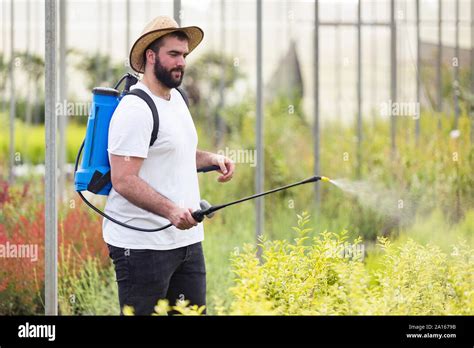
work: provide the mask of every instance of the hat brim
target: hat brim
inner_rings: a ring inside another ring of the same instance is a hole
[[[188,44],[189,53],[195,49],[203,39],[204,33],[199,27],[193,26],[188,27],[176,28],[167,28],[155,30],[144,34],[137,39],[131,49],[129,59],[130,65],[133,70],[139,73],[144,73],[145,64],[144,59],[144,52],[151,43],[163,36],[173,32],[182,31],[189,37]]]

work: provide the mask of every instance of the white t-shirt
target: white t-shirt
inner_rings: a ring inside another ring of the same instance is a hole
[[[116,109],[111,120],[108,137],[108,154],[145,158],[138,175],[158,192],[183,208],[199,209],[200,195],[196,167],[197,133],[190,113],[180,93],[175,89],[171,90],[170,101],[154,96],[143,83],[139,82],[131,89],[139,88],[147,92],[156,104],[160,121],[157,139],[151,147],[149,146],[153,125],[153,115],[145,101],[135,96],[127,96],[122,99]],[[159,232],[143,232],[126,228],[104,218],[103,223],[103,237],[106,243],[119,247],[131,249],[145,249],[166,250],[173,249],[199,242],[205,238],[202,223],[188,230],[180,230],[173,226]],[[119,221],[142,228],[158,228],[169,223],[167,219],[137,207],[119,194],[112,188],[108,197],[105,212]]]

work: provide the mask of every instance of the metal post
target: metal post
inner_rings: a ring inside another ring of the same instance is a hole
[[[372,107],[376,106],[374,111],[373,109],[372,115],[373,113],[372,121],[375,128],[375,124],[377,112],[376,113],[377,107],[377,96],[378,98],[377,91],[377,33],[377,28],[375,25],[372,32],[371,53],[372,58],[371,61],[372,66],[371,77],[372,103]],[[377,12],[377,3],[372,3],[372,18],[373,22],[376,18]]]
[[[6,53],[7,49],[6,45],[7,39],[7,26],[6,28],[7,20],[7,1],[3,1],[2,4],[2,59],[2,66],[6,61]],[[4,112],[6,111],[7,89],[7,82],[6,84],[7,78],[6,73],[5,71],[5,75],[1,77],[4,78],[3,86],[2,91],[2,104],[1,111]]]
[[[178,26],[181,26],[181,0],[173,0],[173,8],[174,18],[178,24]]]
[[[395,10],[395,0],[390,0],[390,18],[391,48],[390,52],[391,77],[391,103],[396,102],[397,98],[397,37],[396,33]],[[396,118],[391,114],[391,150],[392,158],[395,154],[396,148]]]
[[[454,123],[454,129],[458,129],[458,123],[460,111],[459,104],[459,92],[460,88],[459,75],[460,55],[459,48],[459,0],[455,0],[455,55],[456,63],[454,66],[454,81],[453,85],[454,103],[455,118]]]
[[[107,8],[106,41],[106,49],[107,53],[109,56],[113,56],[112,49],[112,17],[113,13],[112,11],[113,7],[112,6],[112,1],[114,0],[107,0]],[[105,69],[107,69],[107,80],[109,84],[112,79],[112,67],[109,66]]]
[[[287,0],[283,0],[279,2],[281,5],[278,10],[282,12],[278,14],[282,16],[281,26],[280,24],[281,34],[281,38],[282,42],[289,42],[288,37],[288,11]]]
[[[397,58],[400,57],[400,60],[397,61],[398,67],[397,95],[400,101],[406,100],[407,90],[406,86],[408,80],[406,75],[407,69],[405,58],[408,51],[403,39],[403,31],[408,34],[408,30],[406,29],[408,21],[407,22],[408,13],[406,5],[406,1],[399,1],[395,0],[395,12],[396,24],[402,28],[402,35],[397,35]],[[408,138],[408,129],[404,126],[405,134]]]
[[[226,68],[225,63],[226,45],[225,14],[225,0],[220,0],[220,26],[221,30],[220,32],[220,36],[221,66],[221,72],[219,88],[219,103],[216,115],[216,127],[217,131],[216,142],[217,147],[220,148],[221,147],[225,131],[225,124],[223,118],[222,112],[224,105],[225,93],[224,95],[225,86]]]
[[[315,0],[315,10],[314,47],[313,46],[314,52],[313,58],[314,60],[314,77],[314,97],[313,95],[314,102],[313,106],[314,118],[313,128],[314,150],[314,175],[320,175],[320,141],[319,118],[319,0]],[[315,203],[316,209],[319,213],[320,201],[320,185],[314,185],[315,195]]]
[[[262,0],[257,0],[256,7],[257,34],[256,41],[256,123],[256,145],[257,155],[256,178],[256,192],[259,193],[264,191],[264,147],[263,138],[264,134],[263,129],[264,126],[263,121],[264,114],[263,105],[263,93],[262,60]],[[262,197],[256,198],[256,234],[257,242],[262,235],[264,228],[264,201]],[[257,254],[260,258],[261,254],[261,249],[259,246]]]
[[[15,151],[15,126],[16,100],[15,89],[14,72],[15,68],[14,37],[14,1],[12,0],[10,2],[10,63],[9,67],[10,71],[10,119],[9,132],[10,136],[9,149],[10,154],[9,159],[9,183],[12,184],[14,180],[14,173]]]
[[[57,120],[55,111],[56,91],[56,0],[46,0],[45,5],[45,23],[46,27],[45,36],[45,133],[46,154],[45,189],[45,315],[58,315],[57,283],[57,206],[56,183],[57,153],[56,155],[56,138]]]
[[[293,29],[294,13],[291,11],[293,11],[291,7],[291,2],[290,0],[286,0],[285,2],[286,10],[286,16],[285,21],[287,24],[286,28],[287,30],[287,34],[288,42],[292,42],[291,41],[293,38]],[[290,16],[291,13],[291,18]]]
[[[361,175],[362,158],[362,65],[361,61],[362,55],[361,23],[361,0],[359,0],[357,8],[357,81],[356,85],[357,95],[357,152],[357,162],[356,175],[359,179]]]
[[[130,43],[130,0],[126,0],[126,35],[125,54],[125,58],[127,59],[129,55]]]
[[[240,16],[239,14],[240,4],[237,2],[235,2],[234,8],[233,8],[235,25],[234,30],[234,41],[233,39],[234,51],[235,57],[239,57],[239,61],[240,59],[240,48],[239,44],[240,36],[240,32],[237,27],[237,22],[238,24]]]
[[[474,96],[474,0],[471,0],[471,19],[470,23],[471,33],[471,41],[470,62],[470,66],[471,74],[470,78],[471,82],[470,94]],[[470,108],[470,124],[471,128],[470,135],[471,146],[474,146],[474,102],[471,97]]]
[[[283,42],[292,44],[293,42],[292,22],[294,19],[294,13],[291,7],[291,0],[284,0],[285,10],[285,38]],[[284,92],[283,95],[286,99],[292,103],[293,96],[292,95],[292,91],[290,91],[290,87],[286,86],[288,88],[284,88]],[[290,69],[286,69],[284,79],[289,80],[291,75]],[[283,51],[287,47],[290,47],[290,45],[282,46]]]
[[[94,84],[95,86],[99,86],[103,81],[101,74],[101,41],[100,37],[101,33],[102,13],[102,5],[101,0],[97,0],[94,4],[96,6],[96,11],[98,19],[99,20],[95,21],[97,35],[95,37],[95,42],[96,46],[95,51],[95,63]],[[126,20],[126,29],[128,33],[128,23]],[[128,38],[125,39],[128,40]]]
[[[420,128],[421,106],[420,96],[421,80],[421,54],[420,31],[420,1],[416,0],[416,28],[417,46],[416,69],[416,102],[420,105],[419,110],[420,110],[420,114],[416,120],[415,131],[416,143],[418,143],[420,132]]]
[[[34,1],[35,9],[32,13],[36,13],[36,26],[37,28],[33,31],[34,35],[32,42],[33,51],[37,53],[39,52],[41,44],[40,43],[42,40],[42,34],[40,30],[38,30],[38,26],[39,26],[41,22],[40,18],[43,6],[41,2]],[[33,124],[40,123],[40,107],[39,102],[40,98],[39,93],[34,93],[33,98],[33,113],[32,122]],[[40,81],[34,80],[33,83],[33,89],[39,90]]]
[[[442,125],[441,124],[441,114],[443,107],[442,83],[442,48],[443,50],[442,43],[442,0],[438,0],[438,39],[437,62],[437,77],[436,81],[437,89],[437,112],[439,113],[438,118],[438,129],[440,130]]]
[[[342,115],[341,108],[342,99],[341,86],[341,66],[340,62],[341,58],[341,38],[340,31],[341,27],[336,25],[335,29],[336,33],[335,50],[335,70],[336,94],[335,92],[336,98],[335,102],[336,108],[337,118],[338,122],[341,122]],[[338,21],[341,21],[341,4],[338,2],[335,3],[336,9],[336,17]]]
[[[27,74],[26,87],[26,101],[25,121],[27,128],[31,123],[31,115],[32,109],[30,93],[31,89],[31,73],[26,69]],[[31,20],[30,16],[31,0],[26,0],[26,36],[25,38],[26,42],[25,47],[26,45],[26,56],[28,57],[33,54],[30,51],[30,32]],[[25,139],[26,141],[26,136]]]
[[[67,81],[66,77],[67,71],[66,63],[67,41],[67,0],[61,0],[59,3],[60,14],[59,19],[60,21],[59,25],[60,41],[59,45],[60,53],[59,80],[59,102],[67,105]],[[65,180],[66,175],[65,171],[67,139],[66,136],[66,131],[68,118],[67,111],[63,115],[59,115],[59,172],[59,196],[63,201],[66,197]],[[65,106],[64,109],[68,109]]]

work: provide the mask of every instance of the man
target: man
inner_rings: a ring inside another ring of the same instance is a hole
[[[133,306],[135,315],[151,315],[159,299],[167,299],[170,305],[175,305],[177,300],[188,300],[191,305],[205,306],[206,284],[205,263],[201,243],[204,237],[203,226],[194,220],[191,213],[199,208],[200,196],[196,168],[217,164],[220,168],[220,183],[231,180],[234,170],[234,162],[223,156],[198,150],[196,129],[183,97],[176,89],[182,81],[186,65],[185,58],[203,39],[203,31],[197,27],[179,28],[176,22],[168,17],[157,17],[148,24],[131,49],[130,64],[135,71],[143,74],[143,79],[131,88],[142,88],[153,100],[159,113],[159,129],[156,141],[150,146],[153,123],[152,113],[146,102],[136,96],[126,96],[119,104],[112,118],[109,130],[108,149],[111,167],[112,189],[108,197],[105,212],[120,221],[145,228],[156,228],[172,222],[173,226],[162,231],[150,233],[132,230],[105,219],[103,223],[103,237],[108,246],[115,267],[121,313],[124,305]]]

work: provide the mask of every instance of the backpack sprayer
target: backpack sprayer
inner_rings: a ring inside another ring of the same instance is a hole
[[[115,219],[100,210],[87,200],[81,192],[86,190],[95,194],[107,196],[112,188],[109,159],[107,150],[109,125],[113,114],[121,99],[127,95],[134,95],[144,100],[152,111],[154,122],[150,145],[156,140],[159,128],[159,115],[154,103],[147,93],[139,89],[130,91],[130,87],[138,82],[138,78],[131,74],[125,74],[113,88],[97,87],[92,90],[93,96],[91,111],[88,120],[85,138],[79,149],[75,164],[75,189],[86,204],[96,212],[111,221],[124,227],[143,232],[157,232],[172,227],[171,223],[156,229],[147,229],[126,224]],[[215,212],[226,207],[296,186],[319,181],[331,181],[323,176],[314,176],[305,180],[268,191],[250,196],[225,204],[213,206],[205,200],[201,200],[200,209],[192,213],[193,218],[198,222],[202,222],[205,217],[211,218]],[[198,173],[219,170],[219,166],[213,165],[197,169]],[[188,101],[183,89],[177,88],[187,105]],[[117,90],[125,79],[125,87],[121,93]],[[83,151],[82,162],[79,170],[79,160]]]

